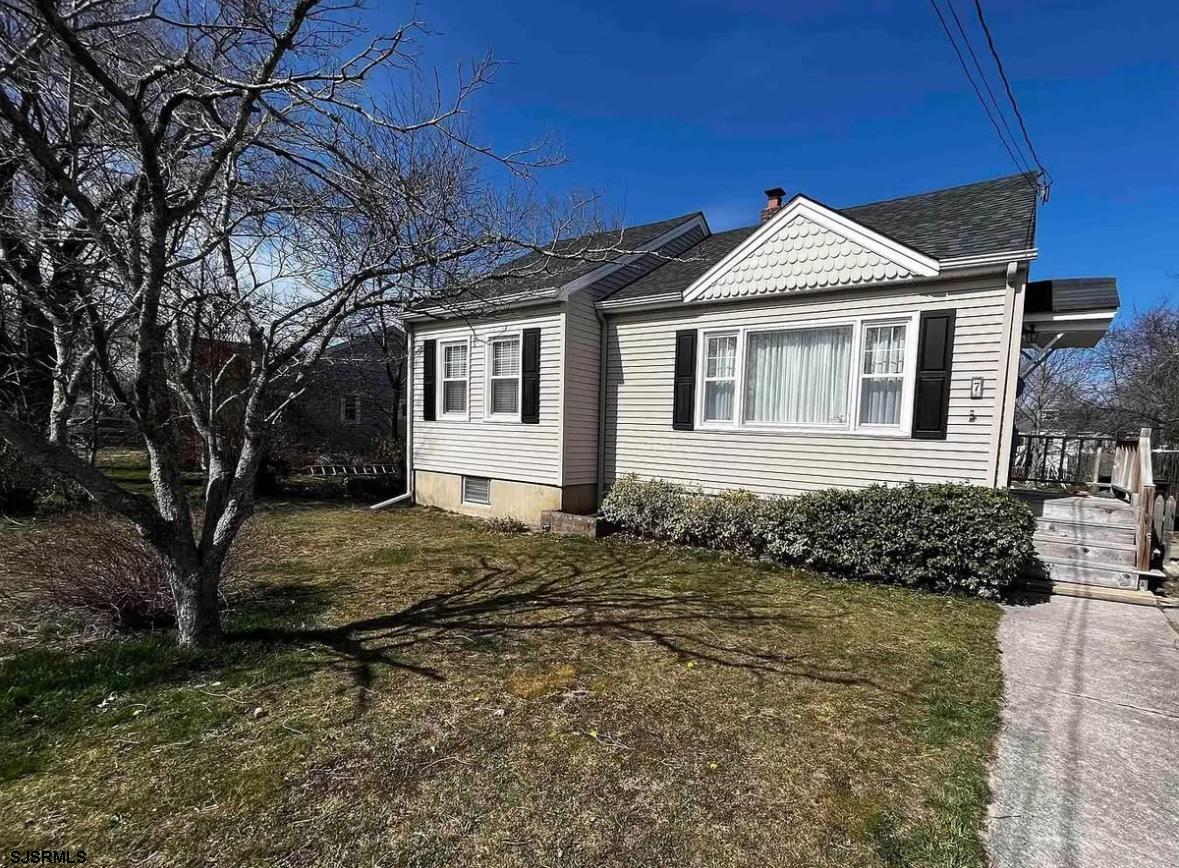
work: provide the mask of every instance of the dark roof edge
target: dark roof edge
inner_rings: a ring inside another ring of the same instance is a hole
[[[617,270],[646,255],[657,252],[658,248],[668,243],[688,231],[696,223],[702,224],[707,237],[713,234],[703,211],[699,210],[664,221],[653,221],[657,223],[676,221],[669,229],[642,244],[633,252],[625,255],[616,261],[604,262],[588,273],[556,286],[559,297],[563,300],[582,289],[587,288]],[[656,265],[652,272],[670,260],[666,260]],[[609,268],[603,273],[599,273],[605,268]],[[639,224],[639,227],[652,224]]]

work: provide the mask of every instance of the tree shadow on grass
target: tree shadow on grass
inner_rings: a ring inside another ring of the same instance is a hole
[[[537,562],[494,561],[481,555],[454,577],[455,584],[398,609],[337,626],[306,629],[262,627],[235,632],[232,641],[325,648],[334,664],[350,670],[362,709],[379,668],[398,670],[441,682],[447,657],[470,653],[473,648],[502,639],[520,641],[546,635],[573,635],[651,643],[682,660],[693,660],[754,673],[759,678],[778,676],[885,689],[857,669],[808,652],[807,634],[822,629],[836,629],[848,610],[828,599],[791,609],[768,586],[776,583],[761,573],[727,575],[723,563],[685,564],[664,550],[650,549],[641,554],[597,549],[591,562],[577,561],[574,550]]]
[[[127,721],[131,701],[142,708],[162,691],[201,684],[206,678],[231,682],[265,671],[273,678],[278,673],[297,671],[297,654],[280,661],[267,649],[232,643],[212,649],[183,649],[178,646],[172,629],[124,634],[105,638],[5,649],[8,653],[0,655],[0,742],[9,750],[0,752],[0,783],[45,767],[52,755],[54,742],[96,727],[108,727]],[[277,629],[312,618],[325,611],[331,590],[306,584],[274,583],[254,586],[234,599],[228,614],[232,622],[245,629]],[[176,711],[175,690],[168,701]],[[179,717],[194,717],[182,709]]]

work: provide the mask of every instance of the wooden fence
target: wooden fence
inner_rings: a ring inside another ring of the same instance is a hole
[[[1162,495],[1156,496],[1154,504],[1153,529],[1156,549],[1161,550],[1161,560],[1164,565],[1171,557],[1179,557],[1179,552],[1175,548],[1177,496],[1173,494],[1164,500]]]
[[[1152,458],[1156,486],[1167,491],[1167,493],[1179,493],[1179,449],[1158,449],[1153,451]]]

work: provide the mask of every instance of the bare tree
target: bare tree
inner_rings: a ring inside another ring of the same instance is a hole
[[[253,506],[254,480],[268,431],[338,332],[367,311],[457,299],[475,274],[511,274],[539,267],[532,259],[503,271],[504,262],[530,249],[561,260],[620,254],[617,237],[577,250],[560,241],[586,212],[579,202],[553,225],[534,204],[526,180],[558,158],[544,145],[504,154],[473,138],[465,110],[472,97],[490,81],[497,65],[488,57],[461,72],[450,89],[426,79],[413,63],[413,40],[423,32],[414,22],[372,39],[351,19],[351,4],[316,0],[193,3],[182,0],[6,0],[0,22],[0,132],[9,184],[0,191],[6,261],[1,275],[6,300],[31,304],[73,343],[56,345],[50,360],[62,399],[44,425],[0,407],[0,435],[38,464],[77,480],[98,502],[130,519],[166,563],[182,644],[210,644],[221,638],[217,587],[229,549]],[[79,372],[89,363],[131,419],[148,453],[154,498],[125,491],[70,450],[61,435]],[[194,509],[180,471],[179,431],[190,425],[201,441],[207,473],[199,510]],[[229,358],[208,350],[220,341],[236,348]],[[22,273],[35,264],[44,273],[35,280]],[[540,226],[557,227],[543,243]]]
[[[1179,305],[1166,298],[1150,308],[1132,313],[1112,329],[1094,349],[1058,351],[1023,378],[1018,413],[1023,430],[1085,432],[1112,434],[1135,432],[1144,427],[1153,429],[1157,442],[1179,442]]]
[[[1037,352],[1023,359],[1016,415],[1018,430],[1029,433],[1087,432],[1102,433],[1104,421],[1096,414],[1082,412],[1080,402],[1093,387],[1095,374],[1092,351],[1080,349],[1062,349],[1051,352],[1043,359]]]

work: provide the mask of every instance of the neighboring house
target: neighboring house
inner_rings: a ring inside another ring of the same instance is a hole
[[[329,347],[308,377],[303,392],[286,412],[286,446],[318,453],[327,460],[342,462],[374,457],[377,451],[388,448],[382,438],[404,442],[406,429],[405,334],[400,328],[391,327],[383,340],[379,334],[367,334],[344,340]]]
[[[418,503],[483,515],[510,515],[535,525],[544,509],[592,513],[610,484],[625,473],[677,481],[712,492],[741,487],[763,495],[789,495],[825,487],[949,481],[1006,486],[1021,346],[1093,345],[1108,326],[1117,308],[1116,294],[1065,292],[1066,304],[1054,307],[1051,286],[1027,283],[1035,248],[1037,189],[1033,176],[1018,175],[859,207],[834,209],[806,196],[771,189],[759,224],[713,234],[701,213],[626,229],[616,247],[634,252],[607,262],[546,262],[541,273],[485,285],[484,306],[420,311],[411,317],[411,490]]]

